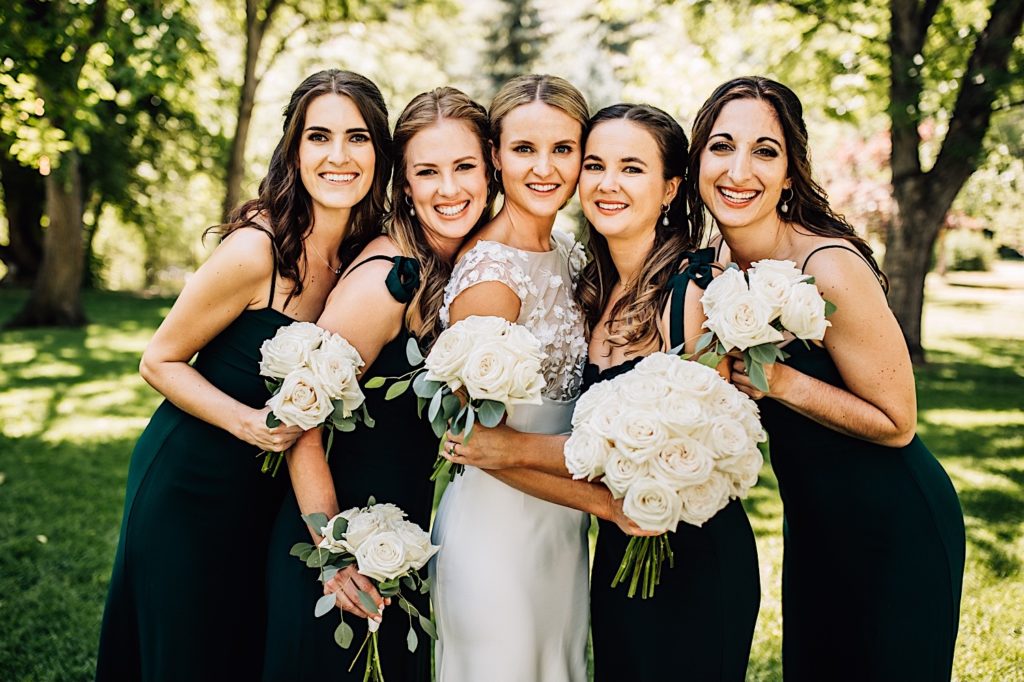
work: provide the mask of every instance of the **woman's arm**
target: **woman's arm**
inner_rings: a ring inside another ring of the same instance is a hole
[[[144,352],[140,365],[140,374],[152,386],[180,409],[264,450],[279,451],[287,449],[303,431],[299,427],[282,426],[267,428],[265,421],[269,408],[255,409],[236,400],[215,387],[188,363],[193,356],[247,309],[263,305],[273,271],[273,259],[267,235],[255,229],[239,229],[217,247],[211,256],[191,277]]]
[[[838,307],[830,318],[832,325],[825,334],[824,344],[842,377],[845,389],[811,377],[785,364],[775,364],[764,367],[771,389],[767,395],[820,424],[842,433],[886,446],[901,447],[913,439],[916,423],[916,399],[912,366],[904,338],[874,274],[858,256],[844,249],[828,249],[817,254],[805,272],[812,275],[823,296]],[[732,380],[741,390],[757,400],[765,395],[752,386],[741,360],[733,364]]]
[[[335,287],[317,324],[330,332],[339,333],[356,348],[364,362],[361,375],[365,376],[383,347],[397,336],[402,328],[405,306],[390,295],[383,283],[392,264],[388,261],[380,260],[366,263],[344,277]],[[301,513],[306,514],[322,512],[331,517],[340,511],[340,504],[322,444],[320,429],[305,434],[287,456],[290,478]],[[358,573],[355,567],[347,567],[324,585],[324,594],[335,592],[338,606],[364,619],[372,616],[361,607],[357,590],[368,593],[380,609],[386,603],[366,577]],[[355,261],[360,262],[373,255],[397,255],[389,240],[382,238],[371,243]],[[310,529],[314,542],[319,542],[321,538],[314,530]]]
[[[562,477],[571,477],[564,463],[563,449],[567,436],[520,432],[503,424],[493,428],[486,427],[478,423],[474,426],[469,443],[465,443],[465,433],[458,434],[447,433],[444,454],[451,461],[490,470],[513,468],[527,468]],[[458,454],[454,460],[448,455],[453,451]]]

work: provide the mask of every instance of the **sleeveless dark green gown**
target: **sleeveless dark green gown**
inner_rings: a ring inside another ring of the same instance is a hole
[[[155,680],[258,680],[262,664],[262,643],[265,626],[264,561],[272,521],[285,491],[285,480],[260,473],[259,449],[165,401],[159,407],[135,446],[129,469],[124,513],[102,626],[96,677],[100,681]],[[254,408],[262,407],[270,395],[258,370],[261,344],[293,319],[270,307],[245,311],[199,352],[193,367],[211,383],[230,396]]]
[[[365,662],[361,657],[351,672],[347,672],[366,633],[366,621],[346,613],[345,620],[356,632],[351,648],[342,650],[334,641],[340,609],[317,619],[312,611],[323,590],[316,572],[288,553],[294,542],[310,542],[310,535],[302,519],[294,493],[288,493],[273,524],[267,566],[268,614],[264,679],[269,682],[320,680],[362,680]],[[352,433],[337,433],[328,459],[340,508],[365,505],[371,495],[379,502],[392,502],[408,513],[408,519],[428,530],[432,506],[433,485],[429,479],[434,459],[429,454],[438,443],[427,421],[417,417],[415,397],[411,390],[394,400],[384,401],[384,389],[364,389],[367,407],[376,424],[372,429],[360,424]],[[387,608],[378,637],[383,671],[388,682],[430,682],[430,641],[416,625],[419,642],[416,653],[409,653],[406,642],[410,617],[394,603]],[[404,328],[396,338],[384,346],[370,369],[362,377],[364,381],[376,376],[398,376],[411,370],[405,351],[410,334]],[[419,280],[410,275],[409,267],[416,261],[395,257],[398,261],[387,278],[388,289],[398,301],[408,302]],[[423,615],[429,616],[428,595],[414,595],[405,587],[403,592]]]
[[[783,620],[783,665],[786,682],[815,681],[929,682],[950,679],[958,622],[964,565],[965,537],[961,506],[947,474],[918,437],[905,447],[895,448],[874,444],[831,430],[769,398],[759,401],[764,425],[770,436],[772,464],[784,505]],[[785,349],[792,356],[785,362],[796,370],[835,386],[846,387],[827,350],[793,341]]]
[[[599,519],[599,532],[591,574],[591,612],[595,682],[659,682],[682,680],[697,682],[742,682],[745,676],[760,599],[758,562],[753,532],[741,503],[735,499],[700,528],[683,522],[668,536],[675,558],[675,568],[664,565],[661,580],[652,599],[628,598],[625,586],[610,587],[629,539],[614,523]],[[690,255],[690,265],[672,281],[672,347],[683,342],[682,311],[686,282],[691,278],[703,289],[711,279],[708,264],[715,253],[708,249]],[[642,359],[637,357],[602,371],[588,363],[584,375],[584,391],[595,383],[629,372]]]

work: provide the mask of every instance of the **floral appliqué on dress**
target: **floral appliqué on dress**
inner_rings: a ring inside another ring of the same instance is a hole
[[[547,357],[541,367],[547,384],[543,394],[548,400],[573,400],[579,393],[587,348],[583,333],[583,316],[573,296],[577,278],[586,260],[582,245],[567,234],[555,230],[552,234],[552,250],[548,252],[527,252],[498,242],[482,240],[466,253],[456,265],[446,287],[440,315],[443,326],[449,326],[449,305],[463,290],[483,282],[500,282],[512,290],[521,301],[520,315],[516,322],[524,326],[538,338]]]

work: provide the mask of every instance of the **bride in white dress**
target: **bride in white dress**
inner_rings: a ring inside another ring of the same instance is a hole
[[[585,682],[589,609],[587,514],[521,493],[478,468],[469,467],[446,488],[434,523],[433,542],[443,547],[431,566],[433,603],[439,632],[435,654],[437,682]],[[581,165],[583,133],[588,117],[586,101],[571,84],[555,76],[521,76],[506,83],[496,96],[490,110],[494,165],[506,198],[499,214],[470,240],[451,277],[440,314],[445,327],[472,314],[500,316],[525,326],[540,340],[548,357],[542,367],[546,381],[542,405],[519,405],[506,424],[520,431],[551,434],[568,432],[574,401],[578,394],[586,351],[582,315],[573,298],[574,278],[582,266],[583,250],[568,237],[552,231],[556,213],[573,196]]]

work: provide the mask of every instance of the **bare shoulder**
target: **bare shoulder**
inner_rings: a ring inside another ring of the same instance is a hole
[[[273,271],[274,263],[273,248],[270,235],[260,229],[253,227],[243,227],[235,230],[227,236],[223,240],[216,248],[207,263],[215,266],[219,269],[228,269],[237,270],[244,279],[259,280],[268,278]]]
[[[865,294],[869,289],[882,293],[877,275],[853,243],[841,238],[817,238],[808,242],[808,246],[802,256],[803,262],[797,263],[798,267],[802,266],[806,274],[814,276],[816,283],[821,290],[844,292],[850,290]]]
[[[361,311],[374,319],[379,319],[376,313],[385,312],[385,316],[390,316],[392,307],[401,312],[405,307],[391,296],[385,284],[387,274],[393,266],[393,261],[381,259],[365,262],[369,259],[382,256],[386,258],[403,255],[391,239],[385,236],[380,236],[372,241],[360,252],[346,272],[338,282],[329,296],[326,306],[328,310],[341,303],[345,305],[356,305]]]

